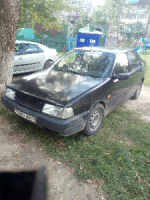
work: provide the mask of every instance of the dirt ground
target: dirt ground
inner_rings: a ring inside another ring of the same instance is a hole
[[[11,127],[9,127],[5,121],[0,118],[0,171],[28,170],[35,169],[43,165],[47,167],[48,187],[48,200],[73,200],[77,199],[82,200],[100,200],[104,199],[102,192],[97,192],[98,184],[90,184],[77,179],[74,175],[72,169],[59,161],[57,162],[47,155],[44,149],[39,148],[37,143],[33,139],[24,144],[25,136],[24,134],[14,134],[10,133],[11,131]],[[139,113],[141,118],[145,120],[150,121],[150,88],[145,86],[144,85],[141,94],[138,100],[128,100],[124,105],[129,109],[134,110]]]
[[[133,110],[137,112],[138,113],[139,113],[140,118],[147,121],[150,121],[150,87],[144,86],[142,86],[142,90],[140,96],[137,100],[128,100],[125,104],[125,105],[129,110]]]

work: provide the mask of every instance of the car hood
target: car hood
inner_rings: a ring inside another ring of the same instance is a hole
[[[16,90],[18,90],[24,93],[41,98],[47,101],[54,101],[64,105],[90,89],[96,86],[105,82],[106,78],[96,78],[85,76],[83,76],[76,74],[60,71],[58,71],[51,69],[45,71],[26,76],[20,79],[9,84],[8,86]]]

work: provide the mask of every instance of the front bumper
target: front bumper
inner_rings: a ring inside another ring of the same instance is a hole
[[[58,133],[58,135],[64,136],[68,136],[74,134],[83,130],[85,126],[89,111],[87,111],[81,114],[65,120],[58,119],[44,114],[33,110],[24,106],[21,105],[11,100],[5,96],[3,96],[2,99],[3,104],[9,109],[10,109],[13,113],[15,108],[23,112],[36,118],[36,123],[32,123],[35,125],[39,127],[48,129]]]

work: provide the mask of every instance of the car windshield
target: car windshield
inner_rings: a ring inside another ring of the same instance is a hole
[[[102,78],[109,77],[111,68],[112,61],[113,63],[114,54],[100,51],[95,51],[79,50],[75,49],[77,50],[72,50],[70,51],[62,57],[62,59],[55,63],[52,69],[70,72],[82,75],[95,77],[100,78]]]

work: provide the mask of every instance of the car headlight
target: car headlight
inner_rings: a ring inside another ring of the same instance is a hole
[[[42,111],[44,113],[55,117],[63,119],[67,119],[72,117],[74,116],[74,112],[72,107],[67,108],[63,108],[56,106],[51,105],[49,104],[45,104]]]
[[[5,96],[9,98],[10,99],[15,100],[15,91],[9,88],[7,88],[6,91]]]

